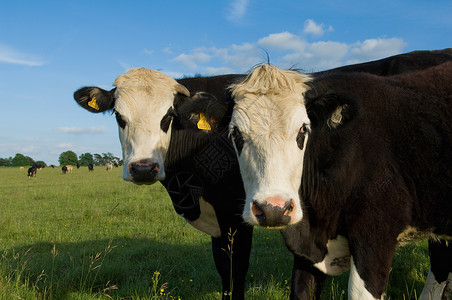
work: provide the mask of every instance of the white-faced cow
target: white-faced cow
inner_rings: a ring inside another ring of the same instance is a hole
[[[150,184],[160,181],[167,189],[177,213],[183,216],[189,224],[212,236],[212,246],[215,263],[223,284],[223,299],[231,299],[230,287],[233,286],[232,299],[243,299],[245,278],[247,273],[252,237],[252,226],[244,223],[241,216],[245,196],[234,149],[228,135],[229,118],[223,117],[231,112],[230,97],[226,88],[244,75],[229,75],[205,78],[189,78],[177,81],[157,71],[142,68],[130,70],[117,78],[112,91],[106,91],[96,87],[86,87],[74,92],[74,99],[83,107],[92,112],[114,111],[119,128],[119,134],[122,147],[124,164],[122,178],[138,184]],[[228,233],[234,233],[234,245],[232,261],[232,271],[233,285],[230,281],[230,259],[224,249],[229,249]],[[224,119],[223,123],[217,122]]]
[[[243,82],[233,85],[232,90],[235,104],[230,125],[246,193],[246,201],[243,217],[249,224],[284,229],[283,234],[289,249],[305,254],[313,250],[308,257],[317,269],[327,274],[336,274],[350,267],[349,299],[378,299],[382,297],[389,274],[392,259],[397,245],[412,240],[423,238],[437,238],[450,239],[452,235],[452,98],[452,61],[420,71],[385,77],[361,73],[331,73],[312,79],[308,76],[294,71],[283,71],[266,64],[256,67]],[[431,269],[421,299],[440,299],[452,278],[452,248],[445,243],[430,243]],[[312,238],[315,248],[303,243]]]
[[[230,118],[232,103],[226,87],[244,76],[232,75],[204,78],[188,78],[179,80],[180,84],[156,71],[139,69],[118,77],[115,83],[116,88],[111,91],[105,91],[95,87],[82,88],[73,95],[78,103],[91,112],[101,112],[111,109],[115,111],[118,123],[124,161],[123,179],[137,183],[148,184],[161,180],[171,196],[175,209],[192,225],[213,236],[212,243],[215,262],[223,281],[223,298],[228,298],[230,261],[223,249],[227,249],[227,233],[231,229],[235,232],[233,265],[234,299],[243,299],[244,279],[247,271],[252,235],[251,227],[243,224],[240,216],[244,202],[244,193],[233,148],[226,131]],[[368,65],[365,67],[378,72],[389,72],[397,70],[410,70],[436,64],[442,59],[439,54],[421,53],[414,54],[410,53],[374,62],[374,69]],[[312,268],[312,262],[302,266],[298,261],[304,261],[305,255],[298,259],[297,266],[315,274],[318,278],[325,277],[318,270]],[[309,283],[303,284],[304,278],[299,278],[299,289],[304,289]],[[185,86],[193,93],[201,91],[213,94],[198,93],[191,98]],[[413,64],[412,60],[423,62]],[[353,66],[361,69],[361,64]],[[214,218],[205,218],[210,215]]]

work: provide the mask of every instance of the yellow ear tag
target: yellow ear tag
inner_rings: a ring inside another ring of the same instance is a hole
[[[96,101],[97,101],[96,97],[94,96],[90,102],[88,102],[88,106],[89,106],[96,110],[99,110],[99,106],[98,106]]]
[[[205,115],[202,113],[200,113],[200,118],[197,124],[198,129],[207,130],[211,130],[211,126],[210,125],[207,121]]]

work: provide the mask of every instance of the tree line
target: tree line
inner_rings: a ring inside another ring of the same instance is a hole
[[[60,165],[71,165],[76,166],[77,164],[81,166],[87,166],[90,164],[98,166],[102,166],[111,163],[117,163],[122,166],[122,161],[120,158],[116,157],[110,152],[99,154],[84,153],[77,157],[76,153],[70,150],[68,150],[60,154],[58,161]],[[43,167],[49,166],[43,161],[41,160],[36,160],[36,161],[32,158],[19,153],[15,153],[17,154],[13,157],[5,158],[0,158],[0,166],[31,166],[35,165]]]

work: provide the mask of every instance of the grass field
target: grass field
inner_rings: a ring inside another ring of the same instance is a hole
[[[221,283],[214,265],[208,236],[195,230],[177,216],[163,187],[159,183],[152,186],[138,186],[121,180],[121,168],[106,172],[104,167],[95,167],[94,172],[88,172],[87,167],[83,167],[70,173],[63,175],[60,168],[38,170],[36,178],[28,179],[25,171],[18,168],[0,167],[0,299],[123,299],[220,299]],[[255,229],[247,283],[246,299],[289,299],[292,257],[286,248],[278,231]],[[400,247],[395,258],[387,290],[387,299],[415,299],[421,292],[429,266],[426,242]],[[346,292],[348,273],[329,279],[325,286],[323,299],[347,299]]]

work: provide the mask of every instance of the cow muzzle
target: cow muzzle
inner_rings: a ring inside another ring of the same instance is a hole
[[[279,228],[284,227],[290,224],[294,213],[295,203],[292,198],[288,200],[278,196],[266,198],[263,202],[259,202],[254,199],[251,208],[251,212],[257,220],[259,226],[268,227]]]
[[[159,164],[152,161],[148,159],[144,159],[129,163],[128,168],[130,174],[134,183],[141,184],[151,184],[156,182],[159,178],[160,169],[159,168]]]

